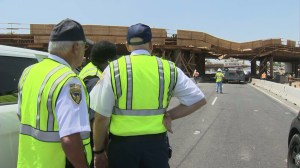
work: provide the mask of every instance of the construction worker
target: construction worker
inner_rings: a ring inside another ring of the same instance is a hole
[[[221,94],[223,93],[222,90],[222,83],[224,76],[224,74],[223,74],[221,69],[219,67],[216,74],[215,73],[216,85],[216,93],[218,93],[219,89]]]
[[[108,64],[109,62],[116,59],[116,46],[115,44],[108,41],[101,41],[94,44],[91,50],[90,56],[91,60],[91,62],[89,63],[80,71],[79,76],[84,82],[86,84],[87,90],[89,93],[102,76],[102,73],[105,68]],[[95,114],[94,110],[90,109],[89,108],[91,126],[92,126],[94,118],[94,114]],[[94,168],[93,158],[90,167]],[[93,132],[91,131],[90,137],[93,137]],[[91,138],[91,145],[93,148],[93,141]]]
[[[261,79],[264,80],[266,79],[266,73],[264,71],[261,75]]]
[[[196,84],[197,84],[197,78],[199,77],[199,73],[196,68],[193,73],[193,77]]]
[[[170,152],[166,130],[172,132],[171,121],[183,117],[192,113],[206,104],[205,96],[195,83],[170,61],[151,55],[153,47],[151,42],[152,36],[151,30],[149,26],[140,23],[130,26],[128,29],[126,47],[131,54],[120,58],[110,63],[108,67],[104,70],[104,77],[93,89],[91,93],[91,108],[95,110],[94,133],[94,141],[95,167],[104,167],[108,165],[111,168],[122,168],[126,167],[135,168],[169,168],[168,160],[170,156]],[[172,96],[178,97],[181,104],[167,111],[168,105]],[[110,138],[107,155],[105,149],[105,136],[108,130],[110,133]]]
[[[81,65],[85,51],[85,37],[82,26],[76,21],[70,19],[66,19],[55,25],[50,35],[50,39],[48,48],[49,56],[45,59],[38,63],[26,68],[23,72],[18,84],[19,94],[19,98],[18,103],[19,107],[18,114],[21,123],[20,128],[18,152],[18,159],[17,168],[35,168],[39,167],[46,168],[56,168],[75,167],[88,168],[91,160],[90,129],[88,110],[89,97],[83,82],[77,76],[72,70]]]

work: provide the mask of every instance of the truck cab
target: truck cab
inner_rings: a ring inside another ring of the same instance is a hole
[[[233,83],[245,83],[245,74],[243,69],[241,68],[224,68],[224,80],[223,80],[224,82]]]

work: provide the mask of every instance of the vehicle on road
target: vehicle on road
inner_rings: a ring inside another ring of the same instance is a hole
[[[290,127],[288,139],[288,149],[287,164],[287,168],[295,168],[300,167],[300,111],[297,116],[293,120]]]
[[[19,120],[17,116],[18,107],[17,106],[18,92],[17,88],[20,76],[25,68],[33,64],[38,62],[47,57],[48,53],[39,51],[21,48],[8,46],[0,45],[0,76],[1,80],[0,85],[0,145],[0,167],[7,168],[15,168],[17,164],[18,141],[19,127]]]
[[[245,74],[243,69],[241,68],[224,68],[224,78],[223,82],[226,83],[245,83]]]

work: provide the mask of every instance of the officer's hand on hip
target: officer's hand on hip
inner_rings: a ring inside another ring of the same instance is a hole
[[[169,113],[165,113],[163,120],[163,123],[168,132],[173,133],[172,128],[172,119]]]
[[[108,159],[106,153],[107,152],[102,152],[104,153],[96,154],[94,156],[94,168],[108,168]]]

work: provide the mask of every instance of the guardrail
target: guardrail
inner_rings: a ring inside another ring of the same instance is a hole
[[[296,88],[291,86],[277,83],[265,80],[256,79],[252,79],[252,81],[251,83],[256,86],[260,87],[281,97],[290,102],[296,105],[300,106],[300,88]]]

